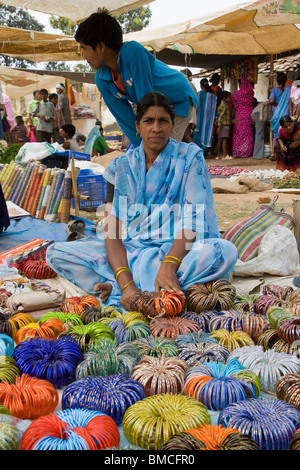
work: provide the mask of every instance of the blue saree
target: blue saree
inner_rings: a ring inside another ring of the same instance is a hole
[[[277,106],[274,110],[270,121],[273,133],[273,138],[277,138],[279,130],[281,117],[286,116],[284,115],[289,115],[289,102],[291,90],[291,86],[286,85],[282,94],[280,98],[279,102]]]
[[[236,247],[229,242],[220,238],[212,190],[209,175],[202,151],[195,143],[188,144],[170,139],[168,144],[158,156],[151,167],[147,172],[143,144],[133,150],[129,150],[110,164],[103,175],[105,179],[114,185],[114,197],[112,205],[112,214],[122,222],[123,233],[122,240],[127,253],[128,264],[136,287],[143,291],[154,291],[154,283],[161,261],[170,250],[174,240],[184,228],[196,231],[197,235],[188,253],[184,258],[177,272],[179,283],[183,290],[197,282],[203,283],[220,278],[228,278],[234,267],[237,257]],[[99,233],[97,238],[86,238],[74,242],[56,243],[50,246],[47,251],[47,262],[59,274],[86,291],[94,294],[94,284],[101,282],[111,282],[112,292],[106,304],[120,306],[121,292],[107,259],[103,232]]]
[[[194,140],[197,145],[201,148],[205,150],[212,146],[213,125],[216,115],[217,96],[213,93],[211,93],[203,90],[198,93],[197,120],[196,128],[194,134]]]

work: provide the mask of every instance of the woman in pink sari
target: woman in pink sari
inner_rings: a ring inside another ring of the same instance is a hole
[[[241,79],[240,89],[232,94],[232,102],[235,108],[235,114],[233,132],[233,146],[232,153],[234,157],[244,158],[252,156],[254,142],[251,115],[253,108],[253,103],[254,91],[251,83],[246,77]]]

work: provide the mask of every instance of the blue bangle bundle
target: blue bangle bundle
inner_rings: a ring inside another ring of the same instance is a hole
[[[61,410],[52,413],[47,416],[42,416],[31,423],[22,435],[21,444],[21,450],[55,450],[62,451],[97,450],[101,450],[113,447],[118,447],[120,440],[120,434],[116,424],[112,418],[97,410],[78,409],[72,410]]]
[[[49,381],[58,389],[62,388],[75,380],[75,373],[77,365],[83,360],[83,354],[76,341],[72,338],[65,337],[55,340],[35,338],[20,343],[16,347],[12,357],[16,360],[16,365],[22,373]]]
[[[140,358],[146,355],[157,357],[164,356],[177,356],[179,353],[179,349],[178,345],[175,340],[170,338],[149,336],[149,337],[137,339],[133,343],[136,347]]]
[[[131,343],[123,343],[119,345],[115,339],[113,342],[105,338],[101,338],[97,343],[90,345],[87,351],[84,355],[83,361],[76,367],[76,379],[80,379],[90,375],[97,376],[104,376],[119,373],[128,373],[130,376],[134,366],[139,362],[139,357],[137,349],[135,345]]]
[[[90,376],[76,381],[68,385],[63,391],[61,404],[63,410],[68,409],[84,408],[92,410],[99,410],[112,417],[118,425],[122,422],[123,416],[128,407],[132,405],[136,402],[145,398],[145,392],[143,386],[138,382],[132,379],[126,374],[116,374],[110,376],[102,377],[98,376],[96,377]]]
[[[211,336],[211,334],[201,330],[195,332],[189,333],[182,335],[178,335],[175,339],[180,348],[190,343],[195,344],[202,343],[206,344],[207,343],[213,343],[215,344],[219,342],[216,339]]]
[[[300,426],[300,411],[294,406],[286,402],[276,399],[257,398],[255,399],[250,399],[231,404],[221,411],[218,418],[218,423],[225,427],[232,427],[249,436],[259,445],[262,450],[288,450],[290,445],[291,440],[297,430]]]
[[[210,410],[218,411],[223,409],[231,403],[257,397],[260,391],[260,385],[257,377],[252,371],[247,371],[247,380],[240,380],[239,376],[239,372],[245,372],[243,366],[236,360],[229,360],[226,364],[218,363],[206,363],[199,366],[194,366],[189,369],[186,374],[186,380],[184,390],[186,394],[200,401]]]
[[[201,329],[205,332],[209,332],[208,326],[211,319],[218,315],[218,311],[211,311],[207,310],[200,313],[197,313],[188,311],[182,314],[182,317],[193,321],[197,323]]]
[[[215,316],[209,321],[208,330],[210,332],[219,329],[225,329],[228,331],[243,331],[242,324],[242,316],[240,312],[233,309],[231,309],[227,311],[220,311],[217,316]]]
[[[11,356],[14,350],[14,342],[11,336],[4,334],[0,334],[0,355],[2,355]]]
[[[105,322],[109,328],[111,328],[113,332],[115,337],[119,343],[131,342],[139,338],[150,336],[150,328],[148,322],[143,315],[139,312],[128,312],[115,316],[114,316],[100,320]]]
[[[228,360],[229,352],[227,348],[217,343],[200,343],[202,342],[196,344],[190,343],[180,346],[180,350],[179,357],[186,362],[191,366],[199,365],[205,362],[219,362],[224,363]]]

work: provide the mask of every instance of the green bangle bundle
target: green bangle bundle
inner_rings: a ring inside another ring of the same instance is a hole
[[[148,397],[138,401],[127,409],[123,418],[123,431],[126,438],[129,442],[139,447],[150,450],[161,450],[163,446],[173,435],[188,429],[190,429],[206,423],[211,424],[211,419],[207,409],[204,405],[193,398],[179,394],[170,394],[166,393]]]
[[[133,342],[137,349],[140,358],[147,355],[148,356],[158,357],[165,356],[171,357],[179,355],[179,347],[176,341],[170,338],[160,337],[155,337],[151,336],[145,338],[141,338]]]
[[[20,434],[20,433],[17,428],[17,427],[12,424],[8,423],[4,423],[0,422],[0,449],[3,450],[19,450]]]

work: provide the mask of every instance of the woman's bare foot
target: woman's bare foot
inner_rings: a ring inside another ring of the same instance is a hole
[[[101,301],[104,303],[107,301],[111,293],[112,289],[112,285],[108,282],[104,283],[99,283],[94,286],[94,291],[96,292],[100,292],[101,290],[100,297]]]

